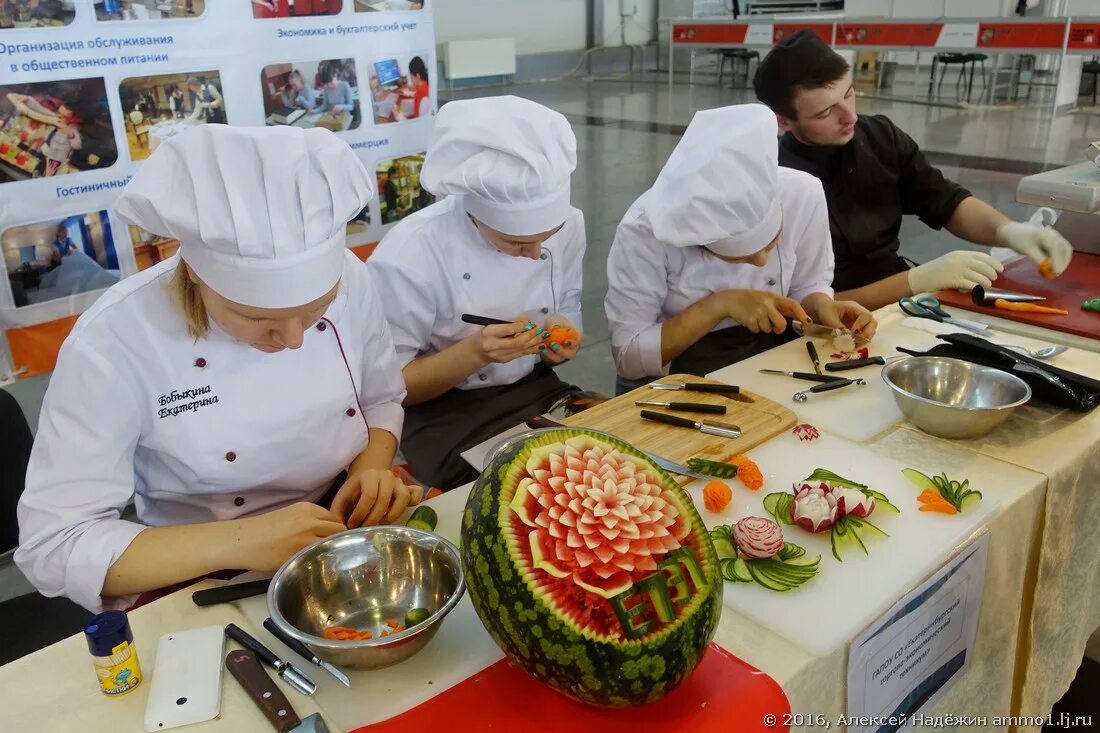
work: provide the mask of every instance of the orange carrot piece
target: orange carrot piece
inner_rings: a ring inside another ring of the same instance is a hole
[[[723,481],[719,480],[714,480],[709,482],[704,486],[703,493],[704,504],[707,510],[713,513],[720,513],[729,505],[732,499],[732,491],[728,485]]]
[[[563,346],[568,342],[575,344],[579,337],[579,333],[574,329],[562,326],[555,326],[549,329],[549,334],[543,337],[543,341],[550,343],[558,343]]]
[[[400,624],[397,620],[393,619],[387,619],[385,624],[391,628],[391,629],[400,626]]]
[[[950,515],[957,514],[957,509],[947,501],[937,503],[930,503],[924,504],[919,507],[919,511],[924,512],[933,512],[942,513]]]
[[[1039,266],[1039,272],[1045,279],[1052,280],[1057,277],[1054,272],[1052,263],[1049,259],[1045,259]]]
[[[924,503],[935,503],[944,502],[945,500],[939,493],[939,492],[933,489],[926,489],[917,497],[919,502]]]
[[[1034,303],[1012,302],[997,298],[994,302],[995,307],[1018,312],[1025,312],[1045,314],[1064,315],[1068,315],[1068,311],[1051,307],[1038,305]]]
[[[727,462],[737,466],[737,476],[746,487],[751,490],[757,490],[763,487],[764,482],[763,477],[756,463],[747,457],[739,454],[732,457]]]

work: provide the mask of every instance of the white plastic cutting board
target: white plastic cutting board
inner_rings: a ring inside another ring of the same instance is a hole
[[[733,478],[734,497],[730,507],[719,516],[702,509],[702,480],[687,486],[707,526],[733,523],[745,516],[769,517],[761,502],[767,493],[788,490],[820,467],[885,494],[901,513],[874,512],[869,519],[891,536],[865,535],[869,555],[863,555],[856,546],[845,545],[840,563],[832,557],[828,533],[813,534],[793,526],[783,526],[784,538],[805,548],[808,555],[822,555],[819,574],[805,585],[780,594],[753,583],[725,583],[725,607],[744,615],[817,656],[826,656],[844,645],[900,597],[947,560],[953,550],[982,525],[997,508],[997,487],[1005,482],[1030,483],[1040,479],[1036,475],[976,454],[964,475],[947,474],[954,480],[969,479],[972,487],[983,492],[983,501],[961,514],[949,515],[919,512],[916,498],[920,491],[900,473],[907,465],[825,432],[814,442],[802,442],[789,431],[749,452],[765,477],[765,487],[751,492]],[[932,455],[924,465],[911,466],[929,475],[941,472]]]

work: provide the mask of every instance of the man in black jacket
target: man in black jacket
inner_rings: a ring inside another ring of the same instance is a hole
[[[913,268],[898,254],[902,215],[914,214],[933,229],[947,228],[953,235],[979,245],[1008,247],[1040,263],[1048,259],[1056,276],[1068,266],[1073,251],[1069,243],[1054,230],[1012,221],[931,166],[914,141],[884,116],[857,116],[851,73],[847,62],[811,31],[800,31],[779,43],[759,65],[754,80],[755,95],[775,112],[783,134],[779,152],[779,164],[808,172],[822,181],[828,202],[835,263],[834,286],[838,299],[854,300],[872,310],[909,295],[950,288],[969,289],[978,284],[988,288],[1004,266],[985,252],[958,250]]]

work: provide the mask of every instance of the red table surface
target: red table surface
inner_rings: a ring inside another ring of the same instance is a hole
[[[653,704],[627,709],[596,708],[577,703],[531,677],[520,668],[502,660],[409,711],[385,721],[357,729],[354,733],[429,731],[506,731],[510,733],[581,733],[594,730],[603,733],[636,733],[640,731],[697,733],[737,731],[743,733],[786,730],[791,706],[777,682],[712,642],[695,672],[679,687]]]
[[[1068,316],[1038,314],[1006,310],[998,308],[974,305],[969,294],[955,291],[940,291],[935,295],[943,304],[988,314],[1000,318],[1039,326],[1079,336],[1100,340],[1100,313],[1080,310],[1081,303],[1087,299],[1100,297],[1100,256],[1077,252],[1066,271],[1059,277],[1048,281],[1040,275],[1036,264],[1028,259],[1021,259],[1009,264],[993,284],[994,288],[1047,297],[1036,304],[1069,310]]]

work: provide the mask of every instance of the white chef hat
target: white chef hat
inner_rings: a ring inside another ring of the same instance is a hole
[[[745,104],[697,112],[646,197],[646,215],[658,240],[679,247],[703,245],[719,254],[731,257],[749,256],[766,247],[778,233],[782,222],[782,212],[776,189],[778,169],[777,121],[774,113],[761,104]]]
[[[345,224],[374,197],[375,181],[349,147],[328,130],[285,127],[247,128],[207,123],[173,137],[161,144],[128,183],[114,207],[120,217],[149,231],[180,240],[180,255],[202,281],[227,300],[254,307],[277,308],[301,306],[325,295],[338,283],[345,259]]]
[[[503,233],[524,236],[548,231],[561,225],[568,217],[570,206],[570,176],[576,166],[576,140],[569,124],[562,115],[532,101],[512,96],[501,96],[451,102],[442,107],[437,116],[435,138],[427,153],[421,176],[423,186],[437,196],[459,195],[463,197],[465,210],[478,220]]]

